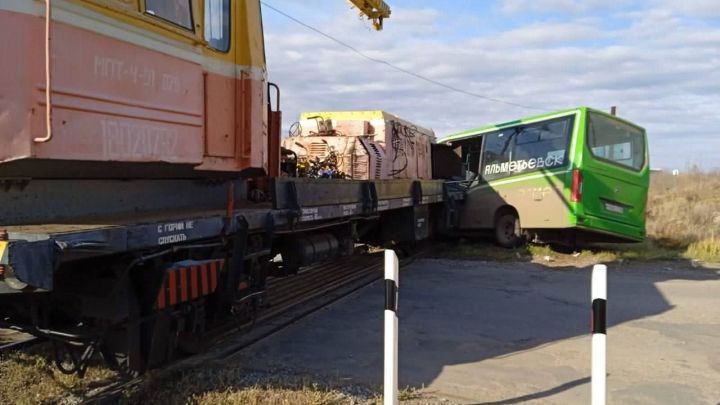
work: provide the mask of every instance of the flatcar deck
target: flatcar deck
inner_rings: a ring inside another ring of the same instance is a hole
[[[234,204],[235,208],[229,215],[227,209],[179,209],[139,211],[133,207],[132,212],[76,216],[48,223],[11,224],[0,227],[8,232],[10,241],[0,247],[0,258],[3,264],[9,264],[20,278],[39,288],[52,290],[52,273],[57,264],[77,259],[136,251],[158,249],[178,244],[195,242],[235,233],[241,228],[250,232],[265,232],[272,235],[276,231],[295,232],[329,223],[363,217],[374,217],[385,211],[442,202],[444,198],[443,182],[439,180],[401,180],[349,181],[343,180],[278,178],[271,184],[272,202],[254,203],[239,198]],[[213,190],[213,199],[218,200],[218,190]],[[80,199],[73,195],[74,202]]]

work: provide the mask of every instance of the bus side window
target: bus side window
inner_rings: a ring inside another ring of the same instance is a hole
[[[204,36],[206,40],[211,48],[221,52],[228,52],[230,48],[230,41],[231,33],[230,26],[231,22],[230,18],[231,12],[230,0],[205,0],[205,15]]]
[[[464,172],[464,180],[474,180],[480,177],[480,168],[481,154],[482,136],[471,138],[460,142],[461,156]]]
[[[518,133],[515,145],[513,159],[546,159],[550,158],[565,161],[569,138],[570,122],[567,118],[563,120],[530,125],[524,128]]]
[[[481,176],[480,170],[481,152],[480,142],[470,145],[470,148],[466,163],[467,172],[471,172],[466,176],[473,179]]]
[[[511,155],[513,139],[516,133],[516,128],[511,128],[496,132],[485,134],[485,144],[483,148],[481,174],[484,180],[492,180],[507,175],[507,165],[502,165],[512,159]]]
[[[193,31],[193,23],[191,5],[191,0],[145,0],[145,12],[148,14],[167,21],[186,29]]]

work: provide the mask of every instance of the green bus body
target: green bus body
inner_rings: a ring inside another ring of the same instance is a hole
[[[546,240],[571,243],[600,242],[636,242],[645,239],[645,214],[649,181],[649,158],[645,130],[637,125],[600,111],[585,107],[570,109],[526,118],[493,126],[484,127],[450,135],[440,141],[453,147],[462,158],[467,171],[466,180],[470,180],[466,198],[460,208],[460,229],[468,231],[497,228],[499,219],[505,214],[515,215],[521,228]]]

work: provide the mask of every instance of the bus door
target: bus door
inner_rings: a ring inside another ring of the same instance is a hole
[[[577,191],[582,194],[572,197],[581,201],[586,216],[638,226],[644,227],[644,217],[648,184],[648,165],[646,141],[644,130],[604,114],[592,112],[588,112],[586,128],[585,156],[583,160],[581,172],[573,172],[573,182],[581,184]]]

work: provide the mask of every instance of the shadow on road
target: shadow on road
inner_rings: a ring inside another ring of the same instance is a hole
[[[471,363],[533,349],[558,340],[581,336],[589,336],[590,324],[590,270],[571,267],[544,268],[539,265],[527,263],[485,263],[438,260],[418,262],[411,271],[402,273],[400,307],[400,350],[402,383],[414,386],[431,383],[442,369],[450,365]],[[652,264],[643,266],[627,265],[610,265],[608,281],[608,327],[666,312],[673,308],[655,285],[670,280],[718,280],[718,275],[709,271],[652,269]],[[367,296],[366,308],[381,302],[379,290]],[[375,338],[375,332],[368,331],[367,338]],[[379,336],[375,343],[380,344]]]
[[[580,385],[590,383],[591,379],[589,376],[571,381],[550,389],[526,395],[516,397],[499,401],[477,403],[473,405],[506,405],[522,403],[532,400],[551,396],[570,389]]]

